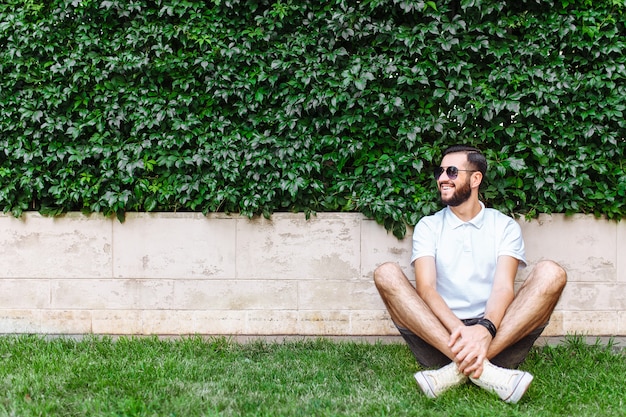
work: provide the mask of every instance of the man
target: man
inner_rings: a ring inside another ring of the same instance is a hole
[[[540,261],[515,295],[514,282],[518,268],[526,266],[524,247],[520,226],[511,218],[494,209],[486,208],[478,198],[479,188],[487,170],[486,158],[477,148],[460,145],[445,149],[441,164],[434,172],[444,209],[433,215],[422,218],[415,227],[413,237],[412,263],[415,273],[415,288],[396,263],[386,263],[377,268],[374,274],[374,281],[391,317],[419,363],[426,368],[440,368],[416,372],[415,378],[423,392],[433,399],[450,388],[470,380],[478,386],[495,393],[506,402],[515,403],[522,397],[533,379],[531,374],[516,369],[546,326],[566,284],[567,275],[563,268],[551,261]]]

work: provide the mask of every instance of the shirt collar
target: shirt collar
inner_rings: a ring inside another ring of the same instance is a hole
[[[465,222],[458,218],[452,211],[448,205],[445,209],[446,211],[446,219],[449,225],[454,229],[464,225],[465,224],[469,224],[473,226],[478,229],[482,228],[484,221],[485,206],[484,206],[483,202],[479,201],[481,209],[477,215],[469,221]]]

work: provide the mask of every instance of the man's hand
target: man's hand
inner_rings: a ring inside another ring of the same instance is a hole
[[[477,325],[469,326],[462,325],[456,328],[451,334],[448,345],[456,356],[454,360],[460,371],[467,376],[471,376],[474,378],[479,378],[483,370],[483,362],[486,358],[487,351],[492,339],[491,335],[485,327]]]

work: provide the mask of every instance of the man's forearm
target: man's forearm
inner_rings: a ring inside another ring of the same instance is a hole
[[[486,306],[484,317],[488,319],[498,328],[507,309],[513,300],[514,298],[514,292],[507,289],[503,289],[499,290],[494,290],[490,296]]]
[[[450,334],[459,326],[463,325],[462,321],[452,312],[438,292],[434,290],[424,291],[419,294],[422,299],[426,303],[433,313],[440,321]]]

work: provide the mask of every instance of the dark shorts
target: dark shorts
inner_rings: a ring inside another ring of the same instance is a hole
[[[425,368],[439,368],[448,364],[452,361],[441,352],[407,329],[396,326],[418,362]],[[547,325],[547,323],[539,327],[516,343],[507,348],[490,360],[495,365],[506,368],[516,368],[524,361],[530,350]],[[474,325],[478,319],[468,319],[462,321],[467,325]]]

